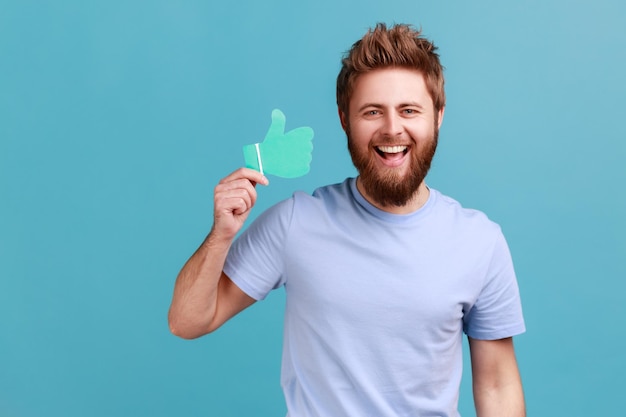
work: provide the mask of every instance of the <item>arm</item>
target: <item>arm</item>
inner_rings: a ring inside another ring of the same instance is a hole
[[[474,401],[478,417],[522,417],[526,416],[522,386],[514,350],[512,338],[507,338],[499,340],[481,340],[469,338],[472,368]]]
[[[254,303],[254,299],[250,297],[237,287],[222,271],[230,247],[235,236],[243,225],[255,203],[257,195],[255,188],[256,183],[267,185],[268,181],[264,176],[253,170],[241,168],[220,181],[214,191],[214,224],[207,238],[185,264],[177,278],[168,317],[171,332],[180,337],[188,339],[196,338],[213,331],[239,312]]]

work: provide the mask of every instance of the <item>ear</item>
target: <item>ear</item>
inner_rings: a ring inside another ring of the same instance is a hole
[[[439,110],[438,114],[438,118],[437,121],[438,125],[438,129],[441,127],[443,120],[444,117],[445,107],[443,107]]]
[[[344,131],[347,132],[348,126],[348,124],[347,115],[339,109],[338,108],[338,113],[341,125]]]

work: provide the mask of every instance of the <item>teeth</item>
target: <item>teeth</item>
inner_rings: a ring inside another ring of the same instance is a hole
[[[397,153],[404,152],[407,148],[407,146],[378,146],[377,149],[385,153]]]

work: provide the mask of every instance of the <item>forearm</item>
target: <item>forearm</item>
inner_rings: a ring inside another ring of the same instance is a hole
[[[168,316],[169,325],[172,333],[183,338],[191,339],[201,336],[213,330],[212,323],[216,312],[218,287],[226,257],[232,241],[227,238],[220,238],[212,231],[180,271],[175,284],[174,293]]]
[[[477,415],[477,417],[526,417],[524,398],[521,382],[517,377],[517,381],[513,380],[501,385],[485,386],[474,384],[474,399]]]
[[[252,304],[255,300],[239,289],[223,272],[224,264],[234,238],[245,222],[256,200],[257,194],[255,188],[256,184],[268,185],[267,178],[253,170],[241,168],[221,180],[214,190],[214,223],[211,231],[203,243],[185,264],[176,280],[173,298],[168,317],[170,329],[175,335],[189,339],[199,337],[214,330],[235,314]]]
[[[478,417],[526,417],[523,390],[514,350],[512,337],[498,340],[480,340],[469,338],[470,351],[472,362],[472,372],[474,400]]]

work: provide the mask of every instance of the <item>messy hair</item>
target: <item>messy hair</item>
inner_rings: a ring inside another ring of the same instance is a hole
[[[411,25],[397,24],[388,29],[384,23],[378,23],[374,29],[369,29],[363,38],[354,43],[351,48],[343,57],[341,70],[337,78],[337,104],[340,111],[347,115],[350,101],[356,79],[361,75],[370,71],[383,68],[397,67],[417,70],[424,75],[427,89],[433,101],[435,114],[445,106],[445,98],[443,68],[436,52],[437,48],[433,43],[421,35],[421,30],[414,29]]]

